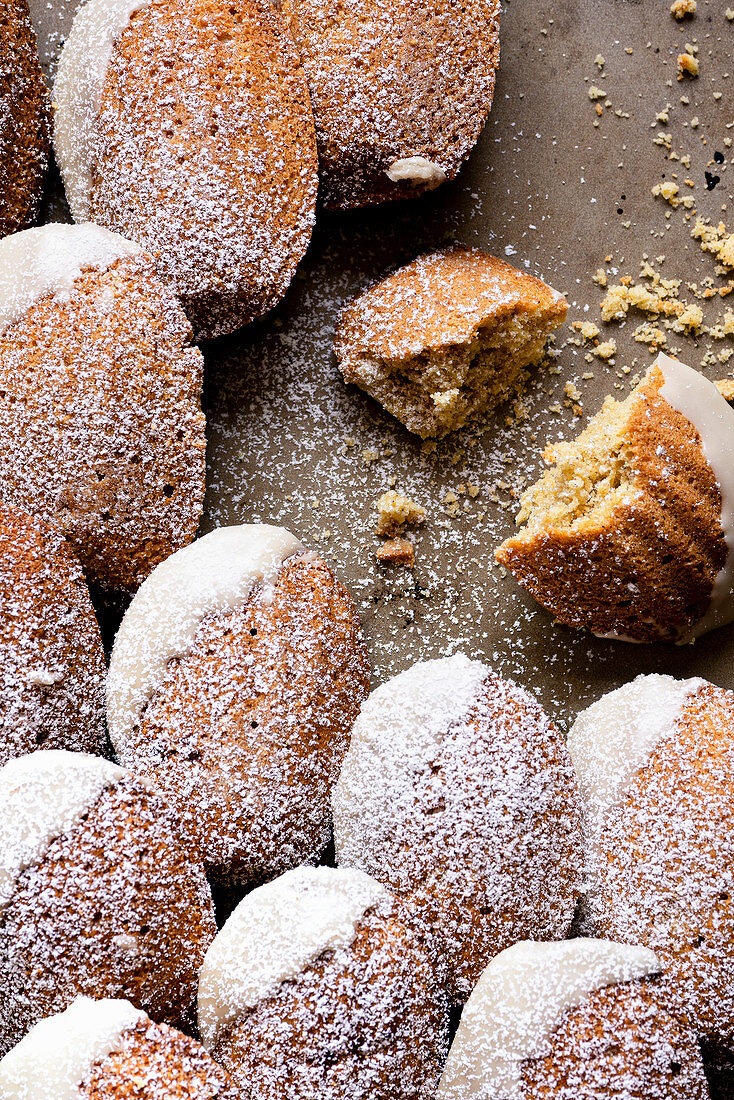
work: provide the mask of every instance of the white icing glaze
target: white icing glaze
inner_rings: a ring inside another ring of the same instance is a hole
[[[24,316],[36,301],[47,295],[62,299],[69,296],[75,281],[87,267],[103,271],[119,259],[141,253],[140,247],[120,236],[93,224],[72,225],[52,223],[9,236],[0,241],[0,333]]]
[[[198,1023],[203,1042],[210,1049],[215,1046],[219,1032],[276,991],[283,982],[294,979],[325,951],[348,946],[353,942],[359,922],[367,911],[388,895],[386,889],[361,871],[321,866],[297,868],[254,890],[238,905],[209,948],[200,972],[198,1000]]]
[[[377,688],[364,703],[353,728],[350,746],[332,796],[335,840],[338,863],[359,862],[363,821],[391,818],[395,807],[407,796],[412,797],[412,789],[406,790],[404,775],[417,774],[434,759],[451,725],[467,714],[477,699],[489,670],[485,665],[456,653],[450,657],[418,663]],[[373,782],[375,773],[380,776],[380,784]],[[359,792],[358,800],[352,797],[352,792]]]
[[[734,411],[713,383],[697,371],[662,353],[655,360],[666,381],[659,392],[663,398],[689,420],[700,436],[704,456],[712,469],[719,485],[721,496],[721,523],[727,547],[727,556],[723,566],[715,580],[707,612],[678,643],[684,644],[715,628],[728,624],[734,620],[734,460]]]
[[[107,709],[110,738],[120,758],[124,759],[127,746],[143,709],[162,682],[169,662],[191,648],[199,624],[205,616],[232,610],[245,602],[255,586],[261,584],[265,601],[285,559],[304,549],[298,539],[284,529],[262,524],[220,527],[172,555],[157,567],[138,590],[124,617],[114,643],[107,682]]]
[[[660,965],[654,953],[647,949],[597,940],[575,939],[563,942],[538,943],[527,941],[519,943],[497,955],[484,971],[466,1005],[444,1069],[436,1100],[514,1100],[521,1095],[521,1068],[523,1062],[548,1055],[551,1050],[551,1038],[565,1011],[582,1003],[592,991],[658,973]]]
[[[41,63],[44,67],[52,69],[71,27],[73,19],[84,0],[28,0],[31,19],[38,38],[38,50]]]
[[[79,1100],[81,1085],[94,1065],[119,1048],[121,1036],[146,1018],[146,1014],[134,1008],[127,1000],[96,1000],[79,996],[65,1012],[40,1021],[0,1062],[0,1100]]]
[[[99,757],[60,750],[44,750],[10,760],[0,771],[0,908],[9,902],[18,876],[27,868],[40,861],[52,841],[72,828],[88,810],[105,789],[115,784],[125,774],[121,768]]]
[[[407,181],[418,183],[428,183],[436,187],[445,181],[447,177],[443,168],[438,164],[422,156],[413,156],[394,161],[386,170],[386,174],[392,182]]]
[[[688,700],[706,684],[701,678],[678,680],[670,676],[653,674],[639,676],[634,680],[606,694],[578,715],[569,733],[568,747],[577,776],[584,805],[587,823],[592,832],[602,829],[604,816],[610,807],[616,805],[634,777],[645,765],[655,748],[674,732],[677,719]]]
[[[699,691],[706,682],[696,676],[689,680],[677,680],[670,676],[653,674],[640,676],[605,695],[579,714],[568,735],[568,747],[577,777],[587,819],[592,828],[602,828],[605,813],[620,800],[637,773],[642,770],[656,747],[675,731],[677,719],[690,697]]]
[[[95,148],[95,130],[105,79],[115,43],[125,31],[133,14],[150,6],[151,0],[87,0],[76,15],[59,60],[58,70],[53,90],[54,110],[54,146],[72,216],[77,222],[89,219],[92,179],[98,153]]]

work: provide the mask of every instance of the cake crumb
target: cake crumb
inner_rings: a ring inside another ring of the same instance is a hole
[[[400,565],[413,568],[415,561],[414,547],[411,542],[403,538],[391,538],[376,550],[376,558],[383,564]]]
[[[378,524],[376,532],[379,536],[394,538],[407,526],[416,526],[422,524],[426,518],[426,509],[398,491],[390,490],[382,495],[376,502],[376,508],[378,515]]]
[[[730,402],[734,402],[734,379],[724,379],[722,380],[717,380],[714,384],[726,400]]]
[[[687,75],[693,78],[699,77],[699,61],[690,53],[684,53],[678,56],[678,80],[682,80]]]
[[[671,14],[679,21],[689,15],[695,15],[697,4],[696,0],[674,0],[670,10]]]

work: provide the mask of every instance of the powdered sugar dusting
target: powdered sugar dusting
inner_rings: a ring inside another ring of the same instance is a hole
[[[219,1034],[260,1001],[274,993],[283,982],[294,978],[326,950],[349,946],[354,938],[357,925],[366,912],[388,895],[384,887],[360,871],[322,867],[301,867],[288,872],[271,882],[254,890],[240,903],[210,947],[201,970],[198,1001],[198,1021],[203,1040],[210,1049],[216,1044]]]
[[[388,823],[412,795],[405,778],[419,773],[430,765],[440,750],[442,742],[451,726],[465,717],[476,702],[489,671],[486,665],[456,653],[451,657],[421,662],[377,688],[364,703],[353,728],[351,743],[332,797],[335,823],[335,840],[338,863],[359,867],[365,856],[365,823]]]
[[[124,774],[122,769],[102,758],[59,750],[47,750],[10,760],[0,771],[0,907],[8,905],[17,878],[26,868],[39,861],[52,841],[73,827],[106,788],[115,784]]]
[[[550,1038],[564,1012],[583,1001],[588,994],[605,986],[629,981],[658,973],[661,967],[653,952],[644,948],[587,939],[576,939],[561,943],[520,942],[499,954],[485,969],[462,1014],[461,1022],[449,1054],[437,1095],[437,1100],[517,1100],[522,1096],[520,1073],[523,1061],[547,1055],[550,1051]]]
[[[198,625],[205,616],[241,606],[258,582],[267,590],[285,559],[303,548],[298,539],[283,529],[265,525],[244,525],[217,529],[171,556],[159,565],[141,587],[125,615],[113,647],[107,685],[107,705],[110,736],[118,752],[124,757],[127,743],[144,707],[160,684],[170,661],[191,647]]]
[[[21,318],[36,301],[48,294],[58,298],[68,297],[75,281],[86,267],[104,271],[119,259],[140,253],[140,247],[118,235],[91,223],[76,226],[54,223],[23,231],[0,241],[0,334]]]
[[[677,719],[689,698],[704,686],[705,680],[695,677],[680,682],[669,675],[643,675],[604,696],[579,714],[569,733],[568,746],[578,779],[585,808],[587,827],[596,832],[603,829],[605,814],[611,806],[618,802],[634,776],[645,764],[656,747],[674,733]]]
[[[55,105],[54,145],[72,215],[76,221],[85,221],[90,217],[92,179],[97,159],[95,144],[95,124],[100,108],[102,91],[115,42],[124,31],[134,13],[149,6],[151,0],[87,0],[76,15],[60,58],[53,92]]]
[[[333,797],[335,841],[339,865],[359,867],[409,902],[417,926],[448,964],[451,998],[460,1002],[469,994],[488,958],[520,938],[563,938],[569,929],[580,888],[581,862],[580,805],[572,768],[563,740],[530,695],[511,683],[501,681],[484,666],[461,656],[417,666],[375,691],[355,725],[353,740]]]
[[[122,1034],[145,1019],[145,1014],[125,1000],[95,1000],[79,996],[65,1012],[43,1020],[34,1026],[21,1042],[0,1061],[0,1100],[78,1100],[82,1083],[93,1065],[119,1048]]]

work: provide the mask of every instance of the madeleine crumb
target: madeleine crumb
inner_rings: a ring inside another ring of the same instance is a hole
[[[426,518],[426,509],[395,490],[390,490],[382,495],[375,504],[378,515],[378,525],[375,532],[380,536],[394,538],[407,526],[416,526],[422,524]]]
[[[691,53],[684,53],[678,56],[678,69],[679,67],[678,79],[681,80],[687,75],[693,78],[699,77],[699,62]]]
[[[376,552],[376,557],[380,563],[394,565],[401,565],[409,568],[413,568],[415,561],[414,548],[411,542],[402,538],[392,538],[383,543]]]
[[[671,14],[679,21],[689,15],[694,15],[696,11],[697,5],[696,0],[674,0],[670,10]]]

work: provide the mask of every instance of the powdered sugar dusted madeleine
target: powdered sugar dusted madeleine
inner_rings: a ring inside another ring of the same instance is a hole
[[[182,826],[202,853],[209,874],[221,883],[256,884],[302,862],[315,861],[331,837],[330,794],[347,748],[351,726],[368,691],[369,672],[363,635],[352,600],[326,563],[284,529],[260,524],[218,528],[162,563],[140,589],[125,616],[113,648],[108,685],[108,720],[111,740],[122,763],[153,781],[179,809]]]
[[[198,855],[184,847],[177,830],[176,813],[143,783],[108,761],[78,753],[48,750],[13,759],[0,770],[0,1014],[0,1051],[7,1052],[43,1017],[65,1010],[79,994],[94,997],[124,996],[155,1018],[185,1028],[192,1026],[197,972],[215,930],[212,900]]]
[[[48,159],[49,139],[49,112],[47,90],[40,68],[35,34],[31,25],[26,0],[4,0],[0,9],[0,238],[23,228],[33,223],[37,213]]]
[[[336,358],[346,381],[360,386],[414,433],[424,437],[443,436],[495,407],[518,390],[530,367],[541,361],[548,335],[566,318],[567,304],[563,297],[544,283],[477,248],[455,246],[423,255],[366,290],[343,310],[335,341]]]
[[[208,951],[201,970],[198,1001],[199,1025],[204,1043],[251,1100],[432,1100],[446,1048],[447,1024],[446,999],[427,948],[404,923],[403,909],[383,886],[358,870],[300,867],[249,893],[234,911]]]
[[[521,942],[500,953],[486,968],[465,1007],[449,1054],[436,1100],[601,1100],[623,1096],[628,1100],[708,1100],[708,1090],[696,1039],[656,999],[655,977],[661,966],[653,952],[641,947],[587,939],[576,939],[560,943]]]
[[[105,661],[100,632],[82,570],[62,536],[38,520],[0,505],[0,763],[38,748],[53,749],[65,748],[88,753],[103,753],[106,745],[104,714]]]
[[[150,1100],[235,1100],[236,1094],[224,1070],[213,1061],[199,1043],[167,1025],[156,1023],[126,1000],[79,997],[64,1012],[40,1021],[0,1062],[0,1100],[134,1100],[137,1096]]]
[[[199,338],[233,331],[272,307],[282,297],[311,238],[317,187],[317,166],[313,119],[305,78],[278,11],[265,0],[91,0],[79,10],[61,56],[55,88],[54,142],[72,214],[77,222],[90,219],[138,242],[156,258],[160,274],[179,296]]]
[[[404,0],[352,0],[336,9],[325,0],[284,0],[283,11],[302,58],[313,102],[319,150],[322,201],[328,209],[347,209],[417,195],[453,178],[478,139],[492,103],[499,52],[500,3],[496,0],[473,0],[461,4],[453,0],[421,0],[417,5]]]
[[[607,398],[602,409],[575,441],[549,447],[544,456],[552,468],[523,495],[518,521],[526,526],[500,546],[495,556],[544,607],[569,626],[586,627],[599,635],[640,642],[666,641],[687,642],[734,619],[734,466],[730,460],[734,444],[734,411],[712,383],[686,365],[661,354],[626,401]]]
[[[133,591],[158,562],[192,539],[198,525],[203,504],[205,453],[204,418],[201,410],[202,354],[191,344],[191,327],[172,293],[158,278],[153,260],[136,245],[95,225],[48,225],[6,238],[0,247],[0,501],[38,515],[64,532],[80,559],[89,581],[105,588]]]
[[[577,717],[568,741],[583,798],[587,886],[584,920],[593,934],[644,945],[655,951],[664,969],[661,991],[672,1010],[709,1043],[734,1053],[734,792],[734,693],[697,678],[679,681],[669,676],[642,676],[601,698]]]
[[[516,685],[500,680],[482,663],[459,656],[420,663],[375,690],[362,708],[333,798],[336,852],[339,866],[358,868],[379,880],[404,902],[416,929],[446,962],[450,1000],[458,1004],[467,998],[490,957],[521,938],[556,939],[568,934],[581,886],[580,802],[574,774],[563,739],[532,697]]]

